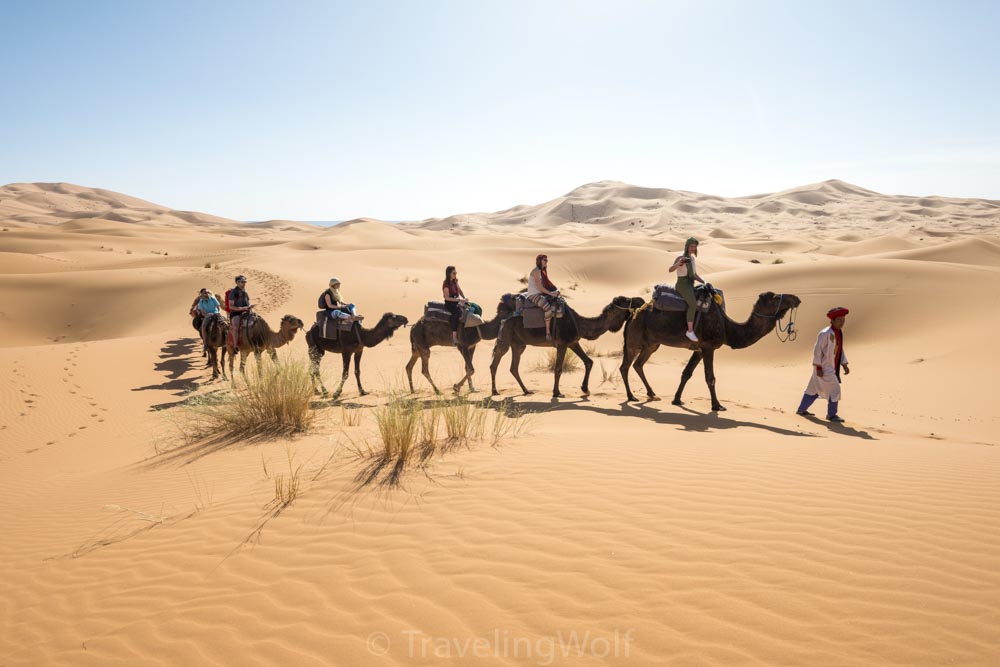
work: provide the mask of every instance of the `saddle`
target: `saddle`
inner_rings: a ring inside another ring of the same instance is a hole
[[[241,343],[249,340],[249,334],[257,320],[258,316],[252,311],[248,311],[240,314],[240,320],[238,329],[230,329],[230,336],[233,341],[234,347],[238,349]]]
[[[445,302],[439,301],[430,301],[425,304],[423,317],[427,320],[450,323],[451,313],[447,308]],[[475,309],[470,306],[462,309],[459,320],[463,327],[476,327],[480,326],[484,323],[481,317],[474,312]]]
[[[528,329],[535,328],[544,328],[545,324],[544,311],[533,302],[527,298],[524,293],[512,295],[514,306],[514,312],[511,317],[522,317],[522,321],[524,328]],[[565,301],[562,297],[558,297],[553,305],[554,318],[559,318],[563,317],[565,310]]]
[[[326,310],[322,310],[316,312],[316,323],[319,328],[319,335],[323,338],[331,340],[338,340],[341,334],[350,332],[353,330],[355,322],[337,318],[330,318]]]
[[[669,312],[683,312],[687,310],[687,302],[673,287],[663,284],[655,286],[651,302],[654,309]],[[703,313],[708,311],[713,301],[719,305],[725,312],[725,304],[723,292],[708,284],[695,286],[695,293],[696,307],[699,312]]]

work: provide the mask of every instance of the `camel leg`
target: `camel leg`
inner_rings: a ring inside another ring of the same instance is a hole
[[[461,390],[463,384],[468,380],[470,391],[473,391],[471,377],[474,372],[471,359],[474,348],[468,348],[460,345],[459,351],[465,363],[465,373],[461,379],[453,385],[453,391],[457,393]]]
[[[692,377],[694,371],[702,358],[702,352],[700,349],[693,352],[691,357],[688,363],[682,372],[681,381],[675,394],[672,404],[677,405],[683,405],[681,398],[682,393],[688,380]]]
[[[429,370],[429,365],[430,349],[421,352],[421,373],[431,385],[436,395],[440,395],[441,393],[434,383]]]
[[[277,364],[278,362],[278,357],[275,349],[271,348],[269,351],[269,355],[273,363]]]
[[[255,360],[258,376],[260,380],[263,376],[262,357],[261,350],[255,348],[254,353]]]
[[[556,348],[556,355],[554,373],[553,399],[565,397],[559,390],[559,384],[562,372],[563,365],[568,347],[559,344]]]
[[[584,365],[585,371],[581,389],[583,396],[589,396],[589,379],[593,364],[592,359],[587,355],[578,341],[568,347],[580,358]]]
[[[475,369],[473,363],[473,357],[475,352],[476,346],[475,345],[468,347],[467,370],[467,381],[470,394],[471,393],[476,391],[473,385],[472,377],[475,372]]]
[[[332,396],[335,401],[340,396],[349,374],[350,364],[352,353],[348,352],[344,352],[342,355],[343,368],[342,369],[342,376],[338,387]]]
[[[511,349],[512,358],[510,370],[525,395],[530,395],[534,393],[526,388],[519,374],[519,367],[520,359],[526,347],[523,343],[513,344],[512,342]]]
[[[364,348],[360,347],[354,354],[355,377],[359,393],[362,397],[368,394],[363,390],[361,382],[361,360]]]
[[[712,403],[711,411],[724,411],[727,409],[720,404],[717,398],[715,384],[716,386],[716,380],[714,372],[714,349],[708,349],[703,352],[705,378],[709,389]]]
[[[410,393],[414,393],[415,390],[412,379],[412,370],[421,354],[414,346],[411,350],[411,357],[405,367],[409,385]]]
[[[647,396],[651,399],[657,398],[653,390],[644,373],[644,365],[652,355],[659,347],[659,344],[644,348],[632,364],[644,385],[647,392]]]
[[[245,364],[247,359],[247,355],[245,350],[240,350],[240,355],[239,353],[240,360],[239,369],[241,374],[245,379]]]
[[[492,396],[500,395],[496,387],[496,372],[501,360],[510,347],[509,343],[498,336],[493,352],[493,356],[490,367],[492,390]]]
[[[213,372],[212,378],[213,380],[217,379],[219,375],[218,360],[217,348],[212,346],[208,348],[208,354],[209,364],[212,368]]]
[[[639,400],[634,395],[631,390],[629,382],[629,369],[634,361],[641,352],[641,348],[634,349],[629,346],[626,332],[626,341],[623,350],[622,361],[619,368],[620,373],[623,379],[628,401],[635,401]]]
[[[328,397],[328,392],[322,381],[320,370],[320,362],[325,353],[321,348],[317,347],[309,347],[310,373],[313,381],[314,391],[317,393],[321,393],[323,397]],[[318,390],[316,388],[318,384]]]

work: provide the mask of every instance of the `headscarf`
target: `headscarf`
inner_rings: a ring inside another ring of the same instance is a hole
[[[849,309],[842,307],[837,307],[828,311],[827,316],[831,321],[839,317],[845,316],[849,313]]]
[[[547,274],[547,268],[542,268],[541,263],[543,259],[548,259],[547,255],[543,254],[536,255],[536,268],[539,268],[542,286],[546,290],[551,292],[554,291],[558,291],[558,288],[552,283]]]

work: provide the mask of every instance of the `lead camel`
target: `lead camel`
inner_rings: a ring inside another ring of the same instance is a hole
[[[725,344],[736,350],[749,347],[771,332],[790,309],[798,307],[802,301],[795,295],[766,292],[760,294],[747,321],[740,324],[729,318],[718,304],[713,301],[708,311],[702,314],[697,330],[698,343],[692,343],[686,336],[687,326],[684,312],[668,312],[657,310],[650,306],[644,307],[625,325],[623,358],[620,368],[629,401],[637,400],[630,388],[628,374],[630,366],[634,368],[645,386],[649,399],[657,398],[644,373],[643,367],[653,353],[662,345],[693,350],[690,360],[684,369],[673,401],[674,405],[683,405],[681,398],[685,386],[699,363],[704,360],[705,379],[710,392],[713,412],[726,410],[717,399],[714,369],[714,352]]]

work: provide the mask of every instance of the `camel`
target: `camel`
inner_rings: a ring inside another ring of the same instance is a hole
[[[429,372],[429,359],[432,346],[452,346],[452,338],[449,323],[444,321],[428,320],[422,317],[413,326],[410,332],[410,338],[412,353],[406,368],[411,394],[414,392],[412,371],[418,357],[421,361],[421,372],[431,385],[437,395],[441,393],[434,383]],[[495,317],[478,327],[460,327],[458,331],[458,350],[465,362],[465,375],[452,387],[455,392],[459,392],[464,382],[468,383],[469,392],[475,392],[471,377],[475,371],[472,361],[476,346],[481,340],[496,340],[502,321],[513,312],[513,308],[502,300],[498,305]]]
[[[682,373],[681,380],[672,403],[682,406],[681,396],[685,386],[700,361],[704,359],[705,378],[711,395],[712,411],[725,411],[716,394],[714,368],[714,352],[725,344],[736,350],[749,347],[771,332],[790,309],[798,307],[802,301],[795,295],[767,292],[760,294],[747,321],[743,323],[734,322],[725,314],[720,306],[713,301],[708,311],[702,314],[695,331],[700,342],[694,344],[684,336],[687,330],[685,313],[659,311],[648,305],[640,310],[625,326],[623,359],[620,368],[629,401],[637,401],[629,386],[628,369],[633,366],[644,384],[650,399],[657,399],[643,371],[643,367],[650,357],[661,345],[694,350],[688,363]]]
[[[399,327],[407,325],[408,321],[406,317],[389,312],[384,314],[374,327],[368,330],[356,322],[351,332],[340,332],[340,337],[336,340],[319,337],[319,325],[315,323],[306,335],[306,342],[308,346],[314,384],[318,384],[324,398],[329,394],[319,374],[319,364],[326,352],[341,353],[343,361],[343,371],[340,384],[333,396],[334,400],[339,397],[349,373],[351,357],[354,356],[355,373],[359,394],[363,396],[368,394],[362,388],[360,367],[362,354],[365,348],[375,346],[392,336]]]
[[[227,342],[229,331],[229,322],[223,314],[209,316],[214,319],[207,325],[205,345],[208,353],[208,362],[213,370],[213,380],[219,377],[220,366],[222,371],[222,377],[226,379],[225,365],[226,353],[228,349]],[[221,350],[221,358],[218,356]]]
[[[276,349],[282,347],[292,341],[299,330],[304,328],[304,322],[295,316],[286,314],[281,320],[278,332],[274,332],[262,317],[256,315],[248,333],[243,327],[242,321],[238,351],[234,351],[232,347],[229,347],[230,358],[229,363],[230,376],[233,375],[234,358],[239,351],[240,359],[240,373],[245,374],[245,365],[248,354],[252,352],[257,360],[258,369],[260,369],[260,357],[262,352],[267,350],[273,362],[277,360]]]
[[[589,318],[581,316],[567,306],[563,317],[552,321],[552,341],[546,340],[544,328],[525,328],[521,317],[510,318],[503,322],[494,348],[491,366],[492,395],[499,395],[496,386],[496,372],[502,358],[509,348],[512,352],[511,371],[525,395],[533,394],[525,386],[519,374],[519,361],[526,346],[556,347],[556,359],[554,375],[553,398],[563,398],[559,385],[563,362],[567,349],[572,350],[583,362],[585,371],[581,389],[584,396],[589,395],[589,378],[593,362],[580,345],[580,339],[595,340],[608,331],[617,332],[630,317],[632,312],[643,305],[643,298],[616,296],[597,317]]]

